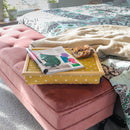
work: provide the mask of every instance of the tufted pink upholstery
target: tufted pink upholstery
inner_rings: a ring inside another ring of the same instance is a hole
[[[28,45],[29,45],[31,41],[39,39],[45,37],[43,36],[38,33],[37,33],[33,30],[23,25],[16,25],[14,26],[9,26],[2,28],[0,28],[0,42],[2,42],[4,44],[8,45],[10,47],[28,47]],[[1,44],[0,46],[1,48]]]
[[[23,25],[15,25],[1,28],[0,29],[0,76],[5,82],[12,90],[17,97],[25,106],[30,112],[46,130],[83,130],[88,128],[111,115],[113,111],[114,103],[116,98],[116,94],[111,87],[110,83],[105,79],[104,79],[102,83],[97,85],[41,85],[39,86],[35,85],[27,86],[22,75],[22,71],[25,59],[27,52],[26,54],[25,48],[29,45],[32,40],[36,40],[45,37],[37,32]]]

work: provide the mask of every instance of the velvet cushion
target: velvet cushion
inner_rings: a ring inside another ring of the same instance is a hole
[[[25,83],[24,78],[22,75],[22,71],[27,53],[25,49],[30,43],[33,40],[39,39],[45,37],[40,34],[29,28],[23,25],[17,25],[13,26],[7,27],[0,29],[0,72],[3,76],[5,80],[9,85],[19,99],[26,104],[25,106],[35,115],[40,122],[43,127],[46,127],[42,121],[41,123],[41,119],[44,119],[48,123],[49,127],[56,129],[68,129],[73,130],[70,128],[87,128],[102,120],[107,117],[111,115],[116,97],[116,94],[112,88],[110,83],[103,77],[103,82],[97,85],[61,85],[57,84],[53,85],[33,85],[29,86]],[[84,126],[86,122],[87,126]],[[31,108],[28,106],[30,104]],[[94,116],[96,118],[94,121]],[[35,114],[38,113],[38,117],[37,114]]]

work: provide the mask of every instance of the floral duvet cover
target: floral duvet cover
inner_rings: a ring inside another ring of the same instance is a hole
[[[108,4],[90,4],[92,5],[87,5],[72,7],[63,8],[59,8],[48,10],[41,10],[28,13],[24,15],[18,19],[19,23],[25,24],[26,25],[32,28],[45,36],[49,37],[54,36],[59,34],[65,30],[69,28],[82,27],[82,26],[93,25],[101,25],[106,24],[117,25],[130,26],[130,7],[116,6],[115,6]]]

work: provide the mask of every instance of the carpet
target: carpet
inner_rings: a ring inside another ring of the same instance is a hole
[[[0,79],[0,130],[43,130],[43,129],[40,125],[35,119],[26,109],[16,97],[11,90],[7,87],[5,83]]]

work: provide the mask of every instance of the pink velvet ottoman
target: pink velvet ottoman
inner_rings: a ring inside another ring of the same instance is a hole
[[[103,77],[103,82],[97,85],[58,85],[59,84],[51,85],[33,85],[27,86],[22,75],[22,70],[24,65],[26,54],[27,54],[25,48],[29,45],[31,41],[39,39],[45,37],[25,25],[14,25],[11,26],[0,28],[0,76],[10,88],[16,96],[23,104],[28,110],[37,120],[45,130],[84,130],[92,126],[108,117],[112,115],[113,111],[114,104],[116,99],[116,94],[108,81]]]

